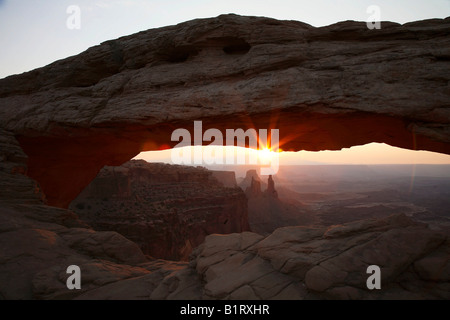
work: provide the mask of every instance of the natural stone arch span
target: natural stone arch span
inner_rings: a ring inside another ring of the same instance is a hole
[[[217,128],[225,132],[226,128],[279,128],[283,150],[333,150],[374,142],[382,142],[403,148],[435,151],[450,154],[450,86],[450,19],[434,19],[401,25],[383,21],[381,30],[369,30],[365,23],[348,21],[320,28],[294,21],[281,21],[265,18],[224,15],[216,18],[195,20],[176,25],[142,32],[103,43],[80,54],[32,71],[0,80],[0,128],[16,137],[28,157],[26,174],[38,181],[50,205],[66,207],[93,178],[104,165],[119,165],[143,151],[157,150],[162,146],[173,146],[177,143],[170,141],[172,131],[177,128],[193,129],[193,120],[202,120],[204,129]]]

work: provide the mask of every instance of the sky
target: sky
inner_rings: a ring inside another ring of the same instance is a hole
[[[380,9],[380,20],[402,23],[432,18],[444,18],[450,16],[450,0],[307,0],[222,0],[218,1],[196,0],[191,1],[157,0],[0,0],[0,78],[28,71],[81,52],[104,41],[135,33],[143,30],[175,24],[197,18],[215,17],[221,14],[232,13],[243,15],[264,16],[285,20],[296,20],[305,22],[317,27],[324,26],[346,20],[367,21],[374,13],[367,11],[370,6],[375,5]],[[302,159],[313,162],[332,162],[347,161],[367,162],[442,163],[450,163],[450,156],[435,154],[405,153],[383,144],[370,144],[363,147],[355,147],[343,151],[339,157],[336,153],[287,153],[282,155],[286,162],[298,162]],[[161,153],[153,153],[154,159],[159,159]],[[380,154],[384,154],[384,158],[380,159]]]
[[[238,164],[238,154],[243,154],[245,157],[245,164],[271,164],[275,156],[278,165],[312,165],[335,164],[351,164],[355,165],[364,164],[450,164],[450,156],[433,152],[425,151],[414,151],[391,146],[383,143],[371,143],[361,146],[354,146],[350,148],[345,148],[339,151],[324,151],[312,152],[306,151],[273,153],[256,153],[256,161],[248,156],[255,151],[247,149],[234,147],[227,147],[223,152],[222,163],[226,165],[226,158],[227,152],[230,152],[234,158],[235,164]],[[163,162],[175,164],[182,164],[195,165],[194,151],[192,147],[184,147],[179,150],[169,150],[146,152],[141,153],[134,159],[143,159],[150,162]],[[188,157],[186,162],[181,163],[178,159],[177,152],[181,155],[185,152],[193,155]],[[203,160],[202,165],[209,164]],[[204,155],[202,159],[207,159]]]
[[[222,0],[218,1],[196,0],[188,1],[160,0],[0,0],[0,78],[30,70],[46,65],[56,60],[77,54],[104,41],[135,33],[143,30],[175,24],[197,18],[215,17],[221,14],[232,13],[244,15],[265,16],[279,19],[303,21],[317,27],[327,25],[345,20],[366,21],[372,14],[367,12],[368,6],[377,5],[380,9],[380,17],[382,21],[391,21],[402,23],[431,18],[444,18],[450,15],[450,0],[310,0]],[[66,10],[73,5],[78,6],[80,10],[80,28],[68,28],[67,21],[73,15]]]

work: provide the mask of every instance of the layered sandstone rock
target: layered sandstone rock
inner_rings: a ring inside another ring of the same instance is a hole
[[[196,250],[193,266],[206,282],[203,293],[205,297],[220,298],[281,299],[327,298],[336,299],[359,299],[402,298],[406,299],[449,298],[447,274],[450,266],[444,256],[447,251],[448,239],[446,235],[430,230],[426,226],[414,223],[403,215],[396,215],[384,219],[360,221],[326,228],[289,227],[281,228],[265,238],[252,233],[226,236],[211,236]],[[369,275],[366,272],[368,265],[377,265],[381,267],[382,290],[369,290],[365,284]],[[429,290],[425,290],[428,271],[435,280]],[[440,269],[429,263],[433,258]],[[422,272],[420,266],[427,265],[427,272]],[[243,274],[248,276],[235,276]]]
[[[253,183],[254,187],[252,188],[256,188],[259,190],[258,195],[264,188],[264,190],[267,188],[266,183],[262,181],[257,172],[257,170],[253,169],[249,169],[251,170],[247,170],[246,174],[243,180],[239,182],[239,187],[241,187],[244,191],[248,189],[249,188],[251,189]]]
[[[243,191],[239,187],[230,188],[224,187],[214,176],[213,172],[204,168],[154,163],[148,163],[142,160],[132,160],[119,167],[104,167],[90,184],[71,204],[70,208],[96,230],[111,230],[116,231],[138,244],[144,253],[156,258],[175,260],[186,260],[193,249],[202,243],[206,235],[213,233],[222,234],[249,231],[247,208],[247,200]]]
[[[193,20],[173,26],[149,30],[103,43],[80,54],[32,71],[0,80],[0,128],[15,136],[28,157],[28,174],[39,182],[49,204],[66,207],[96,175],[104,165],[120,165],[140,152],[174,146],[177,142],[171,141],[171,132],[177,128],[193,129],[193,120],[203,120],[203,129],[218,128],[224,133],[227,128],[279,129],[282,150],[312,150],[337,149],[373,142],[383,142],[408,149],[421,149],[449,153],[449,93],[450,19],[436,19],[403,24],[383,22],[381,29],[368,30],[365,22],[347,21],[319,28],[295,21],[279,21],[267,18],[223,15],[216,18]]]
[[[213,170],[212,172],[212,176],[218,180],[220,182],[226,187],[232,188],[237,187],[236,176],[234,171],[227,171]]]
[[[416,223],[403,215],[395,215],[382,219],[365,220],[324,228],[290,227],[281,228],[266,237],[251,232],[207,236],[204,243],[195,249],[189,263],[175,263],[159,260],[146,262],[122,272],[123,279],[110,277],[96,287],[80,293],[76,299],[265,299],[449,299],[449,283],[450,265],[448,259],[449,240],[447,236]],[[52,274],[40,274],[34,283],[39,284],[41,291],[62,291],[57,271]],[[369,265],[381,266],[381,289],[368,290],[366,283],[368,276],[367,269]],[[100,275],[95,266],[85,266],[95,274]],[[109,262],[109,268],[120,268]]]
[[[271,233],[276,229],[280,227],[291,226],[303,226],[315,224],[317,219],[315,214],[299,201],[279,199],[278,194],[275,187],[275,183],[271,175],[268,176],[267,183],[264,183],[255,170],[248,170],[244,179],[240,184],[241,188],[245,187],[250,180],[249,186],[245,188],[245,193],[248,199],[248,219],[251,231],[263,235],[267,235]],[[262,185],[267,187],[262,192]]]
[[[134,267],[148,260],[137,245],[116,232],[109,231],[97,232],[89,228],[72,212],[62,209],[34,204],[13,204],[1,201],[0,207],[0,298],[5,299],[47,299],[60,298],[70,299],[81,293],[69,290],[66,286],[67,275],[66,268],[71,265],[77,265],[81,267],[85,275],[81,292],[92,289],[112,281],[116,281],[145,273],[145,271]]]
[[[255,177],[251,177],[251,181],[249,187],[248,186],[245,190],[246,195],[249,199],[253,198],[260,197],[262,196],[261,185],[261,181],[258,179],[253,178]]]
[[[368,30],[364,22],[344,22],[317,29],[300,22],[226,15],[215,18],[195,20],[173,26],[151,30],[103,43],[80,54],[30,72],[0,80],[0,299],[97,298],[184,299],[201,298],[449,298],[448,237],[399,217],[386,220],[371,220],[324,229],[289,227],[279,229],[267,236],[248,233],[208,236],[195,252],[189,264],[147,259],[137,245],[115,232],[95,232],[87,226],[71,211],[45,205],[65,207],[90,183],[105,165],[121,165],[143,150],[155,150],[175,145],[170,139],[173,130],[181,127],[192,130],[192,120],[203,120],[204,129],[211,128],[279,128],[283,150],[312,150],[335,149],[372,142],[383,142],[396,146],[450,153],[449,127],[450,19],[436,19],[405,24],[382,22],[382,30]],[[383,290],[369,292],[364,288],[365,266],[378,263],[382,266]],[[78,264],[86,274],[80,291],[67,291],[65,269],[72,264]]]
[[[267,188],[264,193],[267,197],[276,198],[276,199],[278,198],[278,194],[275,188],[275,184],[273,179],[272,176],[273,175],[269,175],[267,186]]]

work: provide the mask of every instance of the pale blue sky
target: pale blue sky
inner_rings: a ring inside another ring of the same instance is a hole
[[[442,18],[450,16],[450,0],[357,0],[250,0],[232,0],[210,1],[203,0],[185,1],[163,0],[0,0],[0,78],[46,65],[56,60],[80,53],[90,47],[105,41],[144,30],[178,23],[195,18],[212,17],[226,13],[234,13],[244,15],[266,16],[281,19],[299,20],[315,26],[322,26],[345,20],[366,21],[369,15],[366,11],[369,5],[378,5],[381,10],[381,20],[402,23],[431,18]],[[69,5],[78,5],[81,10],[81,30],[70,30],[65,26],[69,15],[65,11]]]

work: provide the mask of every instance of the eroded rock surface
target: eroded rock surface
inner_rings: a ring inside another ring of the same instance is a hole
[[[279,228],[266,237],[252,232],[234,233],[226,235],[213,234],[206,237],[204,242],[194,250],[188,262],[175,262],[151,259],[145,256],[137,245],[114,231],[97,232],[90,229],[70,211],[36,204],[14,205],[2,202],[0,213],[0,296],[5,299],[449,299],[450,286],[449,241],[448,234],[433,230],[402,215],[396,215],[381,219],[367,219],[340,225],[319,228],[294,226]],[[82,273],[82,290],[68,290],[66,286],[66,268],[73,264],[80,266]],[[381,266],[381,290],[366,289],[367,267],[373,264]]]
[[[450,19],[436,19],[403,24],[383,22],[381,30],[369,30],[364,22],[347,21],[319,28],[295,21],[279,21],[267,18],[223,15],[216,18],[193,20],[173,26],[149,30],[103,43],[80,54],[32,71],[0,80],[0,128],[17,137],[22,148],[29,157],[27,173],[39,182],[49,204],[65,207],[74,199],[105,165],[121,165],[140,152],[173,146],[178,143],[171,140],[171,133],[179,127],[193,131],[193,120],[203,120],[203,129],[216,128],[224,133],[227,128],[279,129],[282,150],[334,150],[372,142],[381,142],[405,148],[430,150],[450,154],[449,127]]]
[[[291,226],[302,226],[313,225],[317,223],[317,217],[314,213],[298,200],[279,199],[278,194],[275,187],[275,183],[271,175],[268,176],[266,183],[260,178],[255,170],[248,170],[244,179],[240,184],[240,188],[244,188],[248,201],[248,219],[251,231],[266,236],[270,234],[276,229],[280,227]],[[266,189],[262,191],[263,185]]]
[[[0,299],[97,298],[189,299],[216,298],[411,298],[449,298],[448,237],[399,216],[383,220],[371,220],[324,229],[289,227],[278,229],[267,237],[251,233],[209,236],[194,252],[189,263],[176,263],[159,260],[148,260],[137,245],[116,232],[95,232],[71,211],[49,206],[66,207],[94,178],[105,165],[121,165],[142,151],[166,148],[177,144],[170,139],[175,128],[193,129],[193,120],[203,120],[204,129],[213,128],[279,128],[283,150],[312,150],[335,149],[372,142],[383,142],[400,147],[450,153],[449,127],[450,19],[436,19],[405,24],[383,23],[381,30],[368,30],[364,22],[344,22],[321,28],[315,28],[300,22],[227,15],[215,18],[194,20],[174,26],[151,30],[103,43],[80,54],[32,71],[0,80]],[[380,263],[383,278],[382,291],[369,291],[364,288],[365,266]],[[71,264],[79,265],[86,272],[81,291],[67,291],[64,270]]]
[[[78,295],[78,299],[284,299],[449,299],[449,288],[448,237],[444,234],[428,229],[425,225],[419,224],[401,214],[382,219],[363,220],[327,228],[283,227],[266,237],[250,232],[222,235],[208,235],[204,243],[195,249],[190,261],[177,263],[161,260],[154,260],[125,268],[121,265],[106,261],[100,263],[93,261],[82,266],[88,272],[86,289]],[[68,292],[61,289],[62,273],[56,268],[37,274],[33,280],[33,287],[40,297],[64,296]],[[381,267],[381,290],[368,290],[366,280],[371,275],[366,273],[367,267],[374,264]]]
[[[446,235],[430,230],[402,215],[398,215],[378,220],[364,220],[328,228],[286,227],[278,229],[266,238],[250,232],[231,236],[211,235],[196,251],[192,265],[206,282],[204,289],[204,296],[215,298],[233,298],[245,292],[248,297],[259,299],[315,299],[319,298],[336,299],[385,299],[389,298],[420,299],[448,299],[448,254],[445,258],[448,247]],[[382,290],[367,290],[366,281],[369,276],[366,272],[367,267],[372,264],[379,265],[381,269]],[[430,290],[421,290],[427,283],[428,271],[434,280]],[[427,264],[427,271],[420,269]]]
[[[172,260],[187,260],[192,250],[203,242],[206,235],[213,233],[222,234],[249,231],[247,199],[243,191],[236,186],[230,188],[226,187],[215,178],[213,172],[204,168],[156,163],[148,163],[142,160],[132,160],[119,167],[104,167],[83,192],[71,203],[70,208],[79,215],[81,219],[97,230],[113,230],[118,232],[139,245],[144,253],[156,258]]]
[[[102,271],[93,271],[95,275],[87,276],[83,290],[95,287],[105,282],[121,279],[135,275],[137,271],[131,267],[148,260],[137,245],[119,234],[111,231],[97,232],[89,228],[74,214],[67,210],[40,205],[12,205],[1,201],[0,206],[0,219],[1,223],[0,238],[0,296],[4,299],[61,298],[71,298],[78,294],[67,289],[65,282],[68,276],[65,271],[69,265],[85,265],[87,270],[92,270],[96,268]],[[49,278],[53,274],[57,279]]]

